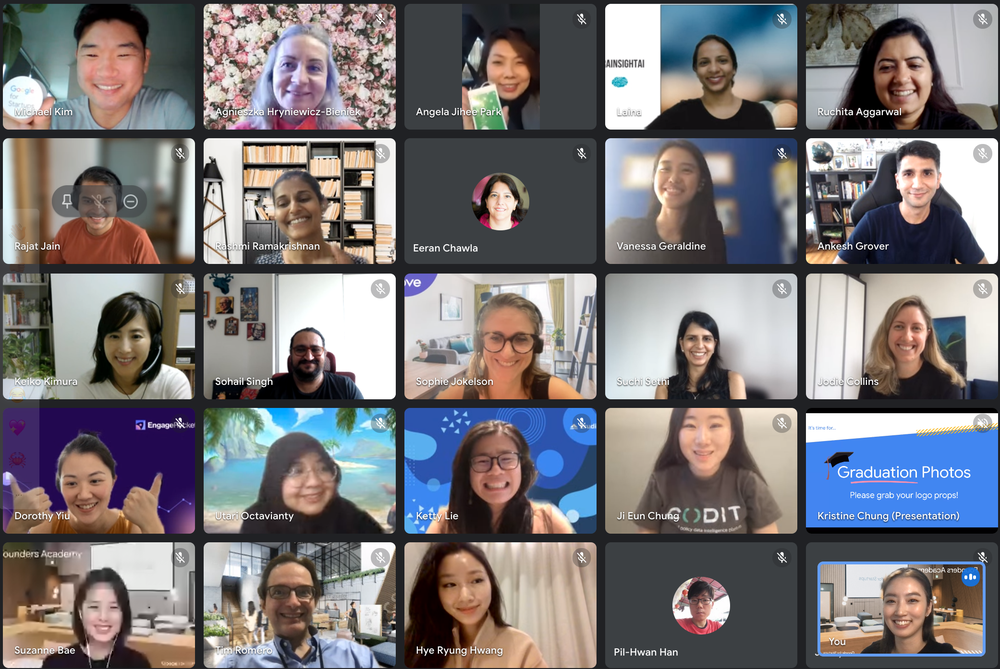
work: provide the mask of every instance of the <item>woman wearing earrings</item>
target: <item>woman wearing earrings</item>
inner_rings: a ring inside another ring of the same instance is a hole
[[[466,434],[454,458],[449,505],[439,509],[438,516],[427,529],[427,534],[453,533],[458,534],[510,533],[522,534],[541,533],[575,533],[571,524],[555,505],[530,501],[526,494],[537,478],[537,471],[531,459],[527,442],[516,426],[500,420],[489,420],[474,425]]]
[[[726,248],[722,225],[716,213],[713,182],[705,157],[697,146],[686,140],[671,140],[662,146],[655,157],[652,177],[653,197],[649,211],[645,218],[619,218],[606,229],[606,259],[608,263],[677,264],[703,263],[722,264],[727,263]]]
[[[861,654],[956,654],[960,653],[951,644],[938,642],[935,638],[932,585],[927,575],[918,569],[909,566],[895,570],[886,576],[882,584],[883,631],[882,638],[863,649]]]
[[[679,326],[675,354],[677,374],[667,379],[667,383],[656,387],[655,399],[707,400],[746,399],[745,381],[739,373],[724,369],[722,365],[718,326],[712,317],[705,312],[693,311],[685,314]]]
[[[132,614],[127,587],[114,569],[104,568],[89,572],[76,594],[73,612],[73,630],[78,642],[62,652],[48,655],[42,663],[42,667],[60,669],[85,669],[106,668],[143,669],[151,667],[146,655],[126,646],[132,627]]]

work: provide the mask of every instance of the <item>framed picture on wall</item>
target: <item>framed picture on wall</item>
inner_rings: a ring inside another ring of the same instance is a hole
[[[462,308],[462,298],[450,295],[440,294],[440,321],[459,321],[463,319]]]
[[[247,323],[247,341],[265,341],[265,323]]]
[[[876,168],[876,151],[872,150],[864,150],[862,153],[862,169],[870,170]]]
[[[258,292],[258,287],[241,287],[240,320],[245,321],[259,321]]]
[[[210,294],[209,290],[204,292],[203,309],[203,317],[208,319],[210,307]]]
[[[238,334],[239,319],[233,317],[225,319],[225,335],[232,335],[234,336]]]
[[[215,305],[215,314],[234,314],[234,298],[229,296],[221,296],[216,298]]]

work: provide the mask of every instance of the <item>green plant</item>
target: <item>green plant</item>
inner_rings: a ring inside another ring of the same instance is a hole
[[[330,578],[322,580],[324,584],[341,582],[342,581],[350,580],[354,578],[367,576],[385,572],[385,569],[381,568],[377,568],[375,569],[367,570]]]
[[[23,312],[28,313],[40,313],[41,309],[39,304],[37,300],[33,299],[27,299],[22,303],[21,307]]]
[[[203,620],[207,621],[214,620],[225,620],[224,616],[221,614],[209,612],[205,612],[203,616]]]
[[[34,337],[22,337],[15,333],[9,333],[4,337],[3,344],[4,370],[5,375],[16,374],[31,374],[36,373],[39,367],[39,358],[34,349]]]
[[[212,625],[204,628],[203,635],[205,637],[229,637],[229,631],[224,627],[216,625]]]
[[[23,40],[23,36],[20,27],[20,13],[41,13],[47,8],[47,4],[18,4],[19,10],[12,4],[5,4],[3,11],[4,20],[3,25],[3,62],[6,67],[12,66],[19,54]]]

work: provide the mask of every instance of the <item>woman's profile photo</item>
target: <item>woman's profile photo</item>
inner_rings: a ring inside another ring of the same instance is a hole
[[[688,633],[700,635],[712,634],[722,628],[728,618],[730,611],[730,599],[726,590],[719,582],[707,577],[695,577],[682,583],[675,592],[673,599],[673,614],[678,625]]]
[[[721,348],[718,325],[708,313],[692,311],[685,314],[679,325],[675,350],[676,374],[667,379],[667,383],[657,386],[654,399],[683,399],[688,400],[711,399],[746,399],[746,388],[744,379],[740,374],[722,367]]]
[[[480,55],[474,83],[478,85],[491,84],[496,86],[504,119],[508,129],[540,130],[540,70],[539,51],[522,29],[510,27],[492,31],[487,38]],[[474,121],[468,113],[471,108],[468,89],[462,86],[462,105],[467,114],[462,115],[463,128],[467,130],[475,129]]]
[[[506,231],[515,228],[523,221],[528,209],[528,190],[518,178],[506,173],[498,173],[483,178],[474,189],[472,200],[473,212],[481,225],[495,231]]]

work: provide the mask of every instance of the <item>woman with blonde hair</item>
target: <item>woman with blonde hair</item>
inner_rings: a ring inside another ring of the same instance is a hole
[[[492,297],[480,310],[477,321],[477,330],[473,337],[473,352],[466,377],[463,382],[449,387],[438,395],[437,399],[492,399],[496,400],[583,399],[568,383],[542,370],[537,358],[544,348],[543,333],[544,318],[536,305],[522,296],[511,293],[501,293]]]
[[[876,332],[866,361],[863,383],[857,399],[961,399],[965,381],[955,368],[945,360],[934,330],[932,316],[919,296],[909,296],[898,300],[891,305]]]

